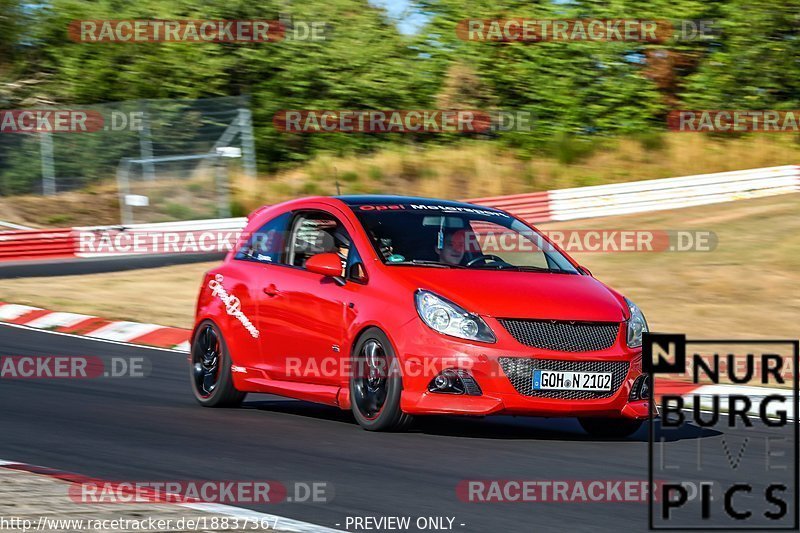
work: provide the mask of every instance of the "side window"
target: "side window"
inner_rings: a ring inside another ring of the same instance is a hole
[[[235,259],[246,260],[268,263],[278,263],[282,262],[285,249],[286,239],[287,227],[291,218],[291,213],[284,213],[263,225],[258,231],[251,235],[246,244],[240,248],[235,256]]]
[[[298,267],[304,267],[307,259],[320,253],[337,253],[342,261],[343,276],[351,247],[351,238],[340,222],[330,214],[320,211],[308,211],[298,215],[293,224],[287,261],[287,264]]]

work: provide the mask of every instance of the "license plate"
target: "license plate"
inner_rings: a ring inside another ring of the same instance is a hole
[[[582,372],[558,371],[541,370],[537,369],[533,371],[533,390],[567,390],[590,391],[611,391],[612,373]]]

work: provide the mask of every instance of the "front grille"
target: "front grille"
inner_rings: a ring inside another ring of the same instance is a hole
[[[629,370],[629,361],[571,361],[523,358],[501,357],[499,362],[504,372],[517,392],[526,396],[542,398],[577,400],[597,399],[611,397],[616,393],[622,384]],[[533,390],[533,369],[560,371],[587,372],[612,372],[612,384],[611,391],[583,391]]]
[[[603,350],[613,346],[619,331],[619,323],[553,321],[539,320],[499,319],[500,322],[510,334],[519,342],[530,347],[559,351],[574,352],[582,352]]]

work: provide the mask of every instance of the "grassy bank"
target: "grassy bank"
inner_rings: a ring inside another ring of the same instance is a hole
[[[337,157],[324,154],[299,167],[272,174],[261,174],[255,179],[238,174],[233,176],[231,200],[234,215],[243,215],[256,207],[306,195],[335,194],[337,180],[342,193],[391,193],[460,199],[555,189],[800,163],[800,141],[789,135],[766,135],[735,138],[715,138],[705,135],[687,133],[645,134],[632,138],[588,142],[567,138],[554,140],[546,155],[526,157],[491,142],[469,141],[456,146],[419,148],[413,146],[395,147],[372,154]],[[116,186],[113,180],[87,189],[60,194],[54,197],[28,196],[0,198],[0,219],[35,226],[56,226],[114,224],[120,221]],[[154,221],[209,217],[208,211],[195,213],[200,197],[193,201],[192,188],[199,184],[176,184],[164,184],[159,188],[166,197],[160,202],[168,207]]]
[[[397,148],[367,156],[337,157],[321,156],[301,167],[274,175],[262,176],[256,180],[239,178],[234,185],[234,198],[243,210],[300,196],[314,194],[335,194],[337,178],[343,193],[393,193],[459,199],[530,192],[555,189],[792,164],[800,162],[800,142],[790,136],[754,136],[743,138],[717,138],[686,133],[647,134],[636,138],[608,140],[590,145],[573,139],[557,140],[549,149],[551,155],[525,158],[491,143],[475,141],[458,146],[425,149]]]

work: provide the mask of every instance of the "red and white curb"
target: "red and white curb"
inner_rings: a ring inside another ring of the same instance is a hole
[[[198,502],[194,503],[159,503],[159,505],[170,505],[198,511],[224,515],[242,520],[249,520],[257,524],[261,523],[276,524],[274,530],[280,532],[303,533],[340,533],[342,531],[326,527],[280,516],[224,504]],[[0,468],[30,473],[69,483],[82,483],[96,481],[86,476],[20,462],[10,461],[0,459]]]
[[[169,349],[185,352],[189,352],[189,342],[190,330],[144,323],[105,320],[99,317],[75,313],[56,312],[30,306],[0,302],[0,322],[31,328],[104,340]]]

